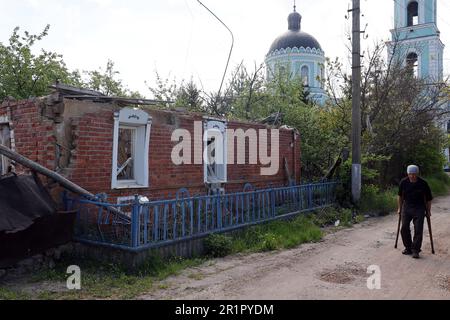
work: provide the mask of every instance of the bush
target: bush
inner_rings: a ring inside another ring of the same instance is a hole
[[[270,251],[277,250],[279,247],[279,241],[276,235],[272,233],[266,233],[268,234],[264,234],[263,238],[262,247],[262,251]]]
[[[341,209],[339,213],[339,219],[341,223],[340,224],[344,226],[349,227],[353,224],[353,215],[351,210],[349,209]]]
[[[315,224],[321,227],[323,227],[334,224],[339,218],[338,219],[339,214],[337,210],[334,208],[327,208],[323,210],[314,214],[313,216],[313,220]]]
[[[449,194],[450,190],[450,177],[446,173],[442,172],[438,173],[431,176],[425,177],[424,178],[428,183],[434,196],[441,196]]]
[[[374,185],[368,185],[363,187],[362,191],[360,209],[364,213],[372,215],[386,215],[394,211],[397,205],[397,192],[394,188],[381,191],[380,188]]]
[[[229,255],[232,251],[232,241],[230,237],[224,235],[218,234],[211,234],[204,240],[204,244],[205,252],[208,256],[217,257],[223,257]]]

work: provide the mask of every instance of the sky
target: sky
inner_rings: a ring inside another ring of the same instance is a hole
[[[218,90],[224,71],[232,39],[226,28],[222,25],[195,0],[14,0],[0,0],[0,42],[6,43],[15,26],[36,34],[41,32],[47,23],[51,25],[49,34],[39,45],[44,48],[62,54],[69,69],[92,70],[104,67],[110,58],[120,73],[119,77],[129,89],[140,91],[144,96],[152,97],[145,83],[155,85],[155,70],[163,77],[179,81],[192,79],[207,91]],[[202,0],[233,32],[235,40],[228,76],[236,65],[242,62],[250,69],[262,63],[273,40],[287,30],[287,16],[293,9],[293,0]],[[302,30],[311,34],[319,41],[327,57],[343,59],[344,63],[348,62],[347,38],[351,27],[351,19],[346,19],[347,11],[351,6],[351,0],[297,0],[297,10],[302,16]],[[376,41],[389,40],[394,21],[394,0],[361,0],[363,29],[367,23],[366,33],[369,37],[362,41],[363,50],[371,47]],[[450,0],[438,0],[438,27],[441,32],[441,39],[447,46],[444,57],[444,75],[450,75]]]

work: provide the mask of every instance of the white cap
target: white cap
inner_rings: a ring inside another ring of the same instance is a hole
[[[419,167],[415,165],[412,165],[408,166],[407,170],[407,174],[418,174],[419,172]]]

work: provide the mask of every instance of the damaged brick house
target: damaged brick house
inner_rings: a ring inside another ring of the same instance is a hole
[[[60,174],[94,194],[107,193],[109,202],[116,203],[138,194],[153,200],[172,198],[180,188],[187,188],[190,194],[208,194],[217,189],[227,193],[241,191],[248,182],[258,189],[300,183],[300,138],[298,132],[289,128],[279,128],[279,168],[275,175],[261,175],[261,168],[267,167],[258,160],[257,164],[249,164],[251,153],[246,142],[245,164],[229,163],[224,159],[224,165],[211,166],[203,161],[177,165],[172,160],[172,151],[179,141],[172,141],[172,133],[177,129],[199,134],[201,139],[205,130],[212,128],[226,129],[269,129],[268,141],[270,150],[270,127],[263,124],[209,118],[199,114],[176,110],[161,110],[154,106],[152,101],[109,97],[90,90],[83,90],[56,84],[53,93],[47,97],[18,101],[6,100],[0,106],[0,143]],[[211,141],[207,138],[200,141],[194,139],[191,143],[191,159],[195,159]],[[5,157],[0,158],[0,174],[7,173],[11,166]],[[221,153],[227,159],[230,151],[226,147]],[[54,189],[54,197],[60,190]],[[18,166],[16,172],[24,170]]]

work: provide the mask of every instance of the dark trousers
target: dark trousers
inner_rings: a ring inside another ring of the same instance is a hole
[[[412,210],[405,210],[402,214],[402,221],[401,234],[404,245],[406,249],[409,249],[415,252],[420,252],[422,244],[423,237],[423,233],[425,214],[425,209],[414,209]],[[411,238],[410,224],[412,220],[414,227],[414,239]]]

